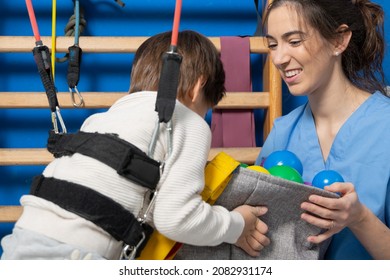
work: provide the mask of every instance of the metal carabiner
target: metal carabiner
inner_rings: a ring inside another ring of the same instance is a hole
[[[137,217],[137,221],[142,224],[146,222],[148,214],[149,214],[155,202],[157,195],[158,191],[156,190],[155,189],[152,193],[152,198],[149,203],[147,208],[142,215],[141,215]]]
[[[134,260],[136,256],[138,250],[145,240],[146,238],[146,236],[144,232],[142,232],[142,237],[141,239],[136,246],[132,246],[127,244],[123,247],[120,257],[121,260]]]
[[[171,155],[172,151],[172,137],[173,133],[172,122],[170,119],[167,123],[167,127],[166,128],[167,132],[167,136],[168,152],[168,158]]]
[[[152,158],[154,158],[153,157],[155,146],[157,142],[160,128],[160,123],[157,119],[154,131],[152,137],[150,145],[149,143],[148,152],[148,156]],[[166,123],[167,137],[167,143],[168,147],[167,158],[171,155],[172,151],[172,135],[173,131],[172,126],[172,121],[170,120]]]
[[[76,85],[73,89],[69,87],[69,92],[70,92],[73,104],[76,107],[80,107],[84,105],[84,100],[82,96],[79,92],[77,88],[77,86]],[[79,103],[76,103],[75,96],[75,92],[78,95]]]
[[[159,172],[160,170],[160,179],[164,170],[165,162],[172,152],[172,124],[171,120],[167,122],[166,131],[167,129],[167,142],[168,150],[166,158],[161,162],[160,163]],[[141,209],[141,210],[138,214],[137,220],[141,223],[141,224],[146,222],[148,214],[150,213],[155,202],[157,195],[158,191],[157,189],[153,191],[153,195],[150,201],[146,210]],[[153,156],[158,137],[160,130],[160,124],[161,124],[158,119],[157,119],[154,131],[153,132],[151,141],[148,148],[148,153],[147,153],[150,158],[153,158]]]
[[[67,130],[64,122],[60,112],[60,108],[57,106],[56,105],[56,110],[55,112],[51,112],[51,115],[54,132],[57,134],[59,133],[58,124],[59,121],[61,128],[61,133],[67,133]]]

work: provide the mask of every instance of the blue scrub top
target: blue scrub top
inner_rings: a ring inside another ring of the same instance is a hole
[[[303,178],[305,182],[311,182],[316,173],[325,169],[332,169],[338,171],[343,177],[346,182],[353,182],[360,201],[364,204],[383,222],[389,227],[390,219],[390,99],[379,92],[375,92],[353,113],[340,129],[335,138],[326,162],[324,162],[311,111],[309,104],[302,105],[287,115],[277,119],[271,132],[267,138],[257,159],[256,164],[259,164],[273,151],[286,149],[295,153],[303,163]],[[347,228],[334,236],[325,257],[327,259],[373,259],[348,228]]]

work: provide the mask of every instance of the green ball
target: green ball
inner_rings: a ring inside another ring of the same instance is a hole
[[[271,175],[299,183],[303,183],[303,180],[301,176],[298,171],[293,168],[288,166],[281,165],[279,166],[274,166],[268,169]]]

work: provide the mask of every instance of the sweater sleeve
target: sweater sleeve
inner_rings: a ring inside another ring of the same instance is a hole
[[[180,119],[173,118],[174,129],[173,144],[173,151],[166,163],[160,189],[157,196],[153,216],[155,225],[158,231],[169,238],[187,244],[202,246],[214,246],[224,242],[235,243],[242,232],[244,225],[244,220],[238,212],[230,211],[220,206],[212,206],[202,200],[200,193],[204,187],[204,170],[209,151],[211,139],[211,132],[206,122],[197,115],[185,108],[178,106],[175,110],[179,111]]]

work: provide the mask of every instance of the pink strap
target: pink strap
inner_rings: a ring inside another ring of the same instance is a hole
[[[255,128],[253,110],[214,110],[212,116],[211,127],[213,135],[212,142],[212,147],[252,147],[256,146],[255,135]],[[232,92],[238,92],[243,91],[247,92],[252,91],[251,77],[250,72],[250,48],[249,37],[221,37],[221,59],[223,63],[226,75],[226,81],[225,86],[227,91]]]

